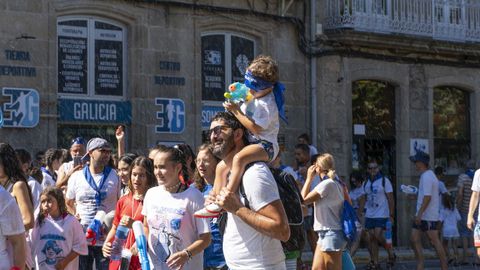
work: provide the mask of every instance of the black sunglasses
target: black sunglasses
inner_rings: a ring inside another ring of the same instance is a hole
[[[213,128],[208,131],[208,138],[210,138],[212,134],[214,134],[218,136],[219,134],[220,136],[221,131],[230,128],[229,126],[225,125],[220,125],[218,126],[217,126]]]

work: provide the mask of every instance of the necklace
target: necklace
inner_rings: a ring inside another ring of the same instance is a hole
[[[178,182],[178,183],[174,185],[169,187],[163,186],[163,189],[168,192],[172,193],[172,191],[177,190],[178,193],[178,188],[180,187],[181,183],[182,182]]]
[[[140,204],[143,204],[143,197],[142,195],[140,199],[137,195],[137,198],[135,198],[136,196],[132,194],[131,207],[132,212],[131,210],[132,215],[131,217],[134,221],[140,209]],[[135,201],[139,200],[139,202],[137,206],[135,211]]]

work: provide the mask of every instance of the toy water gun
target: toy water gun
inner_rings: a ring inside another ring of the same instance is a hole
[[[231,84],[230,84],[227,92],[224,93],[224,97],[228,99],[230,101],[235,103],[244,102],[248,102],[253,99],[253,95],[250,92],[250,90],[246,85],[239,82],[235,82]]]
[[[102,228],[104,219],[106,214],[104,211],[100,210],[100,212],[99,210],[90,224],[87,228],[86,233],[86,239],[88,244],[92,246],[94,246],[102,234]]]
[[[403,185],[402,183],[401,188],[402,192],[404,192],[404,193],[413,195],[417,194],[418,190],[418,188],[412,185]]]
[[[147,240],[144,232],[143,223],[140,221],[135,221],[132,226],[135,238],[135,242],[137,247],[139,259],[141,264],[141,269],[144,270],[150,270],[150,266],[147,253]]]

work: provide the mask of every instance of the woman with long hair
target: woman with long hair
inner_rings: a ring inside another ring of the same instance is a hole
[[[204,203],[203,195],[193,186],[188,187],[185,181],[181,181],[187,170],[184,155],[181,151],[173,147],[166,147],[159,150],[154,159],[154,172],[159,186],[149,189],[145,197],[142,213],[144,216],[145,232],[148,238],[149,255],[154,268],[165,269],[182,269],[186,270],[203,269],[203,251],[210,243],[210,228],[206,219],[198,219],[194,217],[194,212],[202,208]]]
[[[306,205],[313,203],[314,207],[314,229],[318,234],[319,238],[316,247],[312,265],[312,269],[331,270],[338,270],[342,269],[342,251],[346,246],[347,242],[343,234],[341,223],[341,215],[343,207],[344,195],[344,188],[335,172],[334,157],[327,153],[319,155],[312,165],[308,168],[306,181],[302,189],[302,195]],[[316,174],[320,176],[321,182],[310,191],[311,185]]]
[[[111,246],[115,236],[118,226],[121,225],[130,228],[124,247],[126,249],[130,249],[133,255],[131,259],[129,269],[132,270],[141,270],[141,266],[137,254],[137,250],[135,246],[135,237],[131,228],[134,221],[143,221],[144,219],[142,212],[144,196],[149,189],[157,185],[157,181],[153,172],[153,163],[147,157],[139,156],[132,161],[129,170],[128,185],[129,193],[119,199],[117,203],[112,227],[106,238],[103,248],[104,257],[109,257],[111,254]],[[120,265],[120,261],[110,261],[109,269],[118,269]]]
[[[43,162],[45,166],[41,168],[43,175],[42,187],[45,188],[49,186],[55,186],[57,179],[57,172],[61,165],[62,161],[63,153],[61,149],[49,148],[45,153],[43,158]]]

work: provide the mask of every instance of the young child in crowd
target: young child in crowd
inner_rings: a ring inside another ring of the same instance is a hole
[[[443,244],[448,261],[449,264],[456,264],[458,256],[458,250],[457,243],[460,236],[457,226],[457,222],[461,220],[459,212],[455,206],[453,199],[450,195],[444,194],[442,197],[442,201],[443,207],[440,212],[440,218],[443,223],[442,231],[443,239]],[[450,256],[449,247],[449,242],[453,248],[454,256],[452,257]]]
[[[40,199],[40,211],[32,233],[32,241],[33,245],[32,250],[35,257],[36,270],[50,270],[59,269],[76,270],[79,266],[78,255],[88,255],[87,243],[83,229],[78,220],[67,212],[66,204],[63,193],[60,188],[52,187],[46,187],[41,194]]]
[[[250,133],[248,137],[250,144],[237,153],[230,168],[222,161],[217,165],[214,185],[213,190],[213,194],[219,194],[222,188],[226,186],[231,191],[237,191],[247,164],[257,161],[271,162],[275,158],[278,153],[279,149],[277,138],[279,127],[279,116],[286,121],[285,113],[283,108],[284,102],[283,93],[285,89],[282,83],[278,82],[279,78],[278,65],[271,57],[261,55],[256,57],[248,67],[245,74],[245,84],[249,89],[254,98],[251,102],[245,103],[241,105],[230,102],[224,102],[224,107],[235,116]],[[195,217],[210,217],[217,216],[221,210],[219,206],[213,203],[195,213]],[[219,136],[223,131],[227,132],[221,125],[212,130],[214,133],[209,136]],[[227,185],[227,174],[230,169],[231,174]]]

